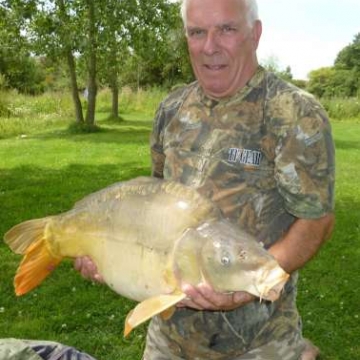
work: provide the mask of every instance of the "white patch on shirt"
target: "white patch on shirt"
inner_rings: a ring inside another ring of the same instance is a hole
[[[239,163],[245,165],[260,166],[260,165],[263,155],[261,151],[248,149],[232,148],[231,147],[228,151],[228,161],[234,163]]]
[[[297,136],[296,134],[296,139],[299,141],[303,142],[306,146],[309,146],[315,143],[321,139],[322,137],[322,136],[321,132],[317,132],[314,134],[310,135],[306,133],[302,130],[300,126],[298,126],[296,130]]]
[[[187,130],[195,129],[200,127],[201,125],[201,121],[197,118],[192,117],[191,115],[192,114],[188,112],[184,114],[179,118],[180,123],[184,126],[184,128]]]
[[[280,177],[282,183],[288,186],[292,189],[291,193],[299,193],[301,189],[299,178],[298,174],[295,168],[295,164],[294,163],[290,163],[283,167],[281,167],[281,173]]]

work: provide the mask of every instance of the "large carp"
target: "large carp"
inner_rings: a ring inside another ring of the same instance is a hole
[[[277,299],[289,276],[256,240],[223,217],[219,209],[209,200],[203,197],[195,190],[179,183],[147,177],[142,177],[124,182],[120,182],[87,196],[76,204],[70,211],[57,215],[23,222],[15,226],[5,234],[5,241],[14,252],[25,255],[17,271],[14,282],[17,295],[25,294],[36,286],[55,269],[64,257],[74,258],[87,255],[93,260],[108,286],[121,295],[140,302],[126,319],[125,336],[133,328],[156,314],[168,312],[177,303],[187,297],[181,290],[181,283],[197,284],[205,282],[218,292],[246,291],[263,299],[273,301]]]

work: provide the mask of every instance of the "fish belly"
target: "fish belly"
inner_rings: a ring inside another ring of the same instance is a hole
[[[110,287],[118,293],[133,300],[140,301],[155,295],[171,293],[178,286],[171,268],[174,245],[187,229],[196,226],[206,218],[213,215],[213,206],[206,201],[201,202],[198,195],[192,190],[183,190],[182,185],[168,183],[153,179],[140,186],[138,192],[134,182],[122,183],[118,189],[114,185],[111,189],[111,198],[105,190],[93,195],[81,203],[81,209],[88,208],[88,212],[92,214],[91,219],[87,225],[87,229],[91,228],[98,244],[100,238],[103,245],[94,247],[95,251],[89,255],[93,258],[106,282]]]
[[[112,241],[107,241],[105,253],[106,261],[106,265],[103,270],[103,276],[108,286],[118,293],[130,299],[137,301],[142,301],[147,298],[161,294],[170,293],[175,289],[167,281],[166,270],[169,254],[164,252],[160,252],[138,243],[127,244],[126,249],[122,249],[118,244]]]

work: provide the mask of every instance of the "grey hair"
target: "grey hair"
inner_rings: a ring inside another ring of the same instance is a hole
[[[259,20],[258,8],[256,0],[243,0],[245,3],[247,10],[246,19],[247,17],[247,25],[251,28],[254,24],[256,20]],[[187,18],[186,18],[188,2],[191,0],[179,0],[181,1],[180,14],[182,18],[184,25],[185,26],[186,26],[186,22]]]

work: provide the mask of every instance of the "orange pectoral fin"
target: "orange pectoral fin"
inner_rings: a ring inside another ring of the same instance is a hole
[[[131,311],[129,313],[125,320],[124,337],[128,336],[131,331],[137,326],[148,320],[152,317],[158,314],[162,313],[166,316],[170,316],[174,309],[173,307],[174,305],[182,300],[186,297],[186,294],[179,292],[172,294],[160,295],[149,298],[140,303]],[[169,310],[171,307],[173,309]]]
[[[39,285],[58,265],[63,260],[59,257],[54,257],[49,251],[43,238],[41,238],[35,242],[26,250],[25,255],[17,271],[14,282],[16,295],[19,296],[25,294]]]
[[[161,318],[166,321],[167,320],[168,320],[172,317],[175,312],[175,306],[171,306],[171,307],[165,310],[160,313]]]

